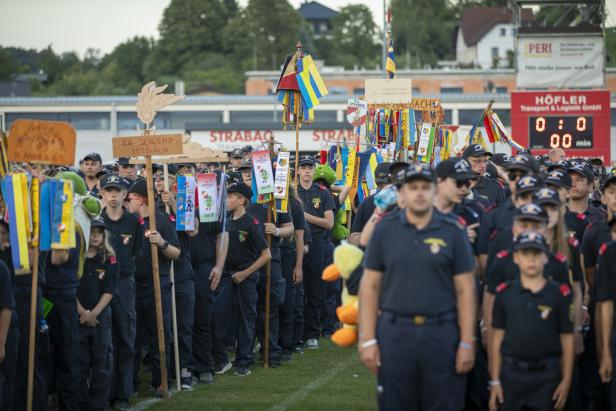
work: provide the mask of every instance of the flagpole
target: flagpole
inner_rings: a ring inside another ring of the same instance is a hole
[[[299,91],[294,91],[295,99],[294,97],[295,109],[295,130],[296,134],[295,167],[295,189],[297,193],[299,183],[298,179],[299,165],[299,132],[301,123],[300,120],[300,109],[301,101],[300,103],[301,96]],[[297,50],[296,53],[297,58],[300,58],[302,53],[302,44],[299,40],[296,45]]]
[[[387,7],[387,0],[384,0],[385,26],[386,35],[385,40],[385,49],[384,68],[383,66],[384,72],[384,78],[388,78],[387,67],[387,57],[389,52],[389,48],[391,37],[391,6]]]
[[[270,334],[270,318],[271,280],[271,260],[266,263],[265,294],[265,308],[263,349],[264,361],[264,368],[269,368],[269,350],[270,346],[269,342]],[[266,221],[269,225],[272,221],[272,214],[276,212],[274,195],[272,194],[268,205]],[[268,145],[268,149],[270,160],[273,158],[274,150],[274,137],[271,133]],[[267,233],[266,238],[268,248],[271,249],[272,245],[272,235]]]

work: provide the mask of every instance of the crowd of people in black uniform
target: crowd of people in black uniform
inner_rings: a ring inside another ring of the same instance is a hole
[[[532,410],[616,410],[616,387],[612,387],[614,304],[616,292],[616,179],[598,159],[567,159],[559,148],[542,157],[525,150],[513,156],[489,153],[482,145],[469,145],[461,157],[442,161],[434,168],[411,162],[379,163],[374,176],[379,189],[360,203],[355,199],[349,242],[365,250],[364,264],[357,272],[361,277],[358,350],[361,359],[377,376],[377,400],[383,410]],[[304,154],[299,159],[297,190],[290,189],[288,213],[272,212],[267,204],[252,203],[252,167],[249,150],[233,150],[226,172],[217,164],[169,164],[170,189],[165,190],[162,166],[154,166],[155,204],[149,204],[144,171],[124,157],[105,167],[98,153],[84,156],[78,169],[90,195],[100,198],[103,205],[101,216],[93,220],[87,247],[80,229],[76,233],[76,249],[43,252],[39,261],[38,315],[34,375],[34,410],[127,409],[141,387],[162,396],[162,387],[152,271],[151,244],[157,245],[168,379],[175,379],[171,314],[172,288],[175,292],[181,389],[190,390],[194,384],[214,384],[217,376],[232,371],[239,377],[249,376],[251,367],[263,360],[265,303],[265,265],[271,263],[268,357],[270,368],[277,368],[307,349],[315,349],[339,327],[334,309],[340,304],[341,282],[326,284],[321,278],[322,270],[333,261],[333,218],[350,191],[314,177],[318,159]],[[0,219],[0,410],[25,410],[26,401],[31,276],[13,274],[7,223]],[[195,222],[192,230],[176,231],[175,176],[200,172],[228,173],[227,216],[224,222]],[[150,206],[155,208],[156,231],[149,229]],[[48,169],[45,174],[52,176],[60,169]]]

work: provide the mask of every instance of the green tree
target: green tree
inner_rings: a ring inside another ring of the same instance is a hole
[[[341,65],[352,69],[355,65],[366,68],[368,67],[372,68],[379,63],[381,56],[381,47],[378,41],[380,36],[380,32],[375,23],[370,9],[364,5],[349,5],[341,9],[339,15],[334,18],[332,22],[333,27],[332,40],[328,41],[329,45],[325,58],[328,64]]]
[[[425,65],[435,65],[438,60],[454,58],[455,50],[453,43],[453,34],[457,21],[454,8],[449,7],[448,0],[392,0],[392,26],[397,65],[403,67],[421,68]]]
[[[18,65],[11,54],[7,49],[0,47],[0,80],[10,80],[13,75],[17,72]]]
[[[606,59],[606,65],[609,67],[616,67],[616,27],[612,27],[605,30],[605,37]]]
[[[141,85],[145,84],[148,80],[144,75],[144,65],[154,46],[154,40],[143,37],[135,37],[116,46],[112,52],[104,57],[101,64],[101,73],[103,78],[115,88],[123,89],[132,94]]]

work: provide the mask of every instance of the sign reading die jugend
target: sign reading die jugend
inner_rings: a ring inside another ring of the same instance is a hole
[[[545,153],[552,148],[563,148],[569,157],[597,157],[602,158],[604,162],[611,161],[610,150],[610,92],[605,90],[591,91],[582,90],[578,91],[569,91],[511,92],[511,114],[512,134],[519,143],[530,148],[534,153],[541,154]]]

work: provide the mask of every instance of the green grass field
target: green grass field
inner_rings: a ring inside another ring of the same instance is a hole
[[[215,384],[209,386],[196,384],[193,391],[176,393],[170,400],[157,402],[146,409],[157,411],[203,410],[330,410],[337,409],[370,410],[376,409],[375,389],[376,385],[375,378],[359,361],[356,348],[342,349],[333,345],[330,341],[321,340],[321,348],[317,350],[306,350],[304,354],[295,354],[291,362],[285,363],[278,369],[264,369],[260,361],[252,367],[252,375],[243,378],[233,375],[232,371],[222,376],[215,376]],[[139,404],[133,399],[134,409],[142,409]]]

